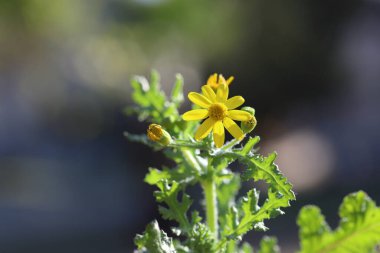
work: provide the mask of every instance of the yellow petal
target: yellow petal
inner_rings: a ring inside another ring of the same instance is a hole
[[[245,101],[243,97],[241,96],[235,96],[231,98],[227,100],[228,101],[224,104],[226,105],[228,109],[234,109],[242,105]]]
[[[236,139],[240,140],[243,139],[244,135],[243,131],[239,128],[239,127],[234,121],[227,117],[223,119],[223,124],[231,135]]]
[[[225,136],[223,123],[220,121],[218,121],[214,124],[213,129],[213,134],[214,140],[216,147],[220,148],[224,144]]]
[[[208,110],[206,109],[197,109],[186,112],[182,116],[183,120],[189,121],[196,120],[200,120],[206,118],[208,115]]]
[[[234,79],[234,78],[232,75],[231,78],[230,76],[226,82],[227,85],[230,85],[231,83]]]
[[[228,87],[225,83],[221,83],[218,88],[217,91],[217,101],[222,102],[220,103],[225,103],[227,100],[229,91]]]
[[[193,103],[202,107],[203,108],[208,108],[210,106],[211,102],[210,100],[201,94],[194,92],[190,92],[188,95],[189,100],[193,102]]]
[[[207,81],[207,85],[209,85],[214,88],[217,88],[217,75],[215,72],[212,76],[211,74]]]
[[[195,139],[197,140],[201,140],[205,138],[211,131],[215,122],[215,121],[209,118],[208,118],[199,126],[195,134]]]
[[[213,89],[208,85],[204,85],[203,87],[202,85],[202,91],[203,95],[207,98],[212,102],[216,102],[216,95]]]
[[[249,113],[241,110],[230,110],[228,111],[227,112],[227,116],[234,120],[241,121],[247,121],[251,119],[252,117],[253,116]]]
[[[218,84],[223,84],[221,83],[226,84],[226,81],[223,75],[219,74]]]

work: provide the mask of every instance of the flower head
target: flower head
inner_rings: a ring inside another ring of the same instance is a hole
[[[170,134],[165,130],[160,126],[162,125],[154,124],[150,124],[147,130],[147,135],[150,140],[156,142],[160,143],[162,145],[167,146],[172,140]]]
[[[226,81],[222,74],[220,74],[215,73],[209,77],[206,85],[208,85],[215,90],[222,84],[230,85],[234,78],[233,76],[229,77]]]
[[[208,85],[202,86],[202,94],[194,92],[190,92],[188,95],[189,100],[203,108],[188,111],[182,115],[182,118],[187,121],[206,119],[198,128],[195,134],[195,140],[203,140],[212,130],[216,147],[220,147],[224,144],[225,136],[224,128],[226,128],[235,139],[241,140],[244,136],[243,132],[233,120],[240,121],[247,121],[251,119],[252,115],[245,111],[235,109],[243,104],[245,100],[240,96],[235,96],[228,99],[229,88],[226,83],[220,83],[215,94],[214,90]]]

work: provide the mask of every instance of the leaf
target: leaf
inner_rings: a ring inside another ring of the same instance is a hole
[[[157,191],[153,194],[158,202],[163,202],[167,204],[168,208],[159,205],[159,210],[163,217],[163,218],[177,221],[182,229],[187,232],[191,227],[186,214],[190,207],[192,203],[190,197],[183,192],[182,195],[181,201],[178,200],[178,195],[181,190],[180,184],[173,180],[170,184],[167,180],[161,180],[156,184],[160,191]]]
[[[238,209],[239,217],[240,217],[237,223],[234,227],[230,226],[226,226],[223,232],[228,239],[240,239],[242,235],[253,229],[260,231],[265,231],[269,229],[263,223],[264,219],[270,218],[272,214],[272,206],[275,202],[275,199],[273,202],[269,201],[266,202],[263,207],[258,206],[259,196],[259,192],[255,189],[253,189],[248,192],[246,196],[242,198],[241,204]],[[232,219],[236,219],[231,212],[227,214],[227,220],[231,220],[226,224],[231,224]],[[269,203],[270,205],[266,204]]]
[[[260,141],[260,137],[258,136],[253,137],[255,138],[251,138],[251,136],[245,145],[241,150],[240,153],[242,156],[246,156],[246,155],[250,154],[250,153],[256,144]]]
[[[247,166],[246,170],[243,172],[242,179],[246,181],[252,179],[255,181],[264,180],[268,185],[268,196],[261,208],[257,205],[259,193],[255,190],[249,191],[243,199],[243,204],[239,210],[240,221],[238,226],[232,230],[227,227],[224,232],[229,239],[236,239],[248,232],[253,228],[257,230],[267,230],[263,223],[265,219],[273,218],[283,213],[280,208],[283,207],[287,207],[290,205],[290,201],[295,199],[294,193],[292,190],[292,186],[283,175],[282,175],[274,161],[276,157],[276,153],[270,154],[267,158],[260,155],[253,155],[250,151],[257,142],[257,138],[250,140],[243,149],[229,152],[220,153],[216,155],[226,157],[226,159],[236,159]],[[231,219],[231,217],[227,217],[227,219]]]
[[[333,231],[331,231],[317,207],[309,206],[302,209],[298,217],[297,222],[300,227],[301,253],[354,253],[373,252],[376,245],[380,244],[380,208],[376,206],[374,202],[369,198],[365,192],[360,191],[352,194],[345,197],[342,204],[339,209],[340,223],[338,227]]]
[[[295,195],[292,189],[292,185],[288,182],[286,177],[283,176],[278,167],[274,162],[277,156],[277,153],[271,153],[268,157],[264,157],[260,155],[256,155],[249,159],[245,158],[241,158],[239,159],[249,167],[244,171],[242,176],[243,180],[248,180],[252,178],[256,181],[262,180],[266,181],[269,185],[269,190],[273,193],[278,193],[277,198],[282,200],[282,205],[277,207],[285,207],[289,206],[289,200],[295,200]]]
[[[330,233],[330,228],[326,222],[324,217],[321,213],[320,209],[318,207],[309,205],[311,206],[306,206],[302,208],[298,216],[297,223],[300,227],[301,247],[303,249],[308,250],[319,247],[321,241],[325,241],[325,237],[329,237]]]
[[[170,174],[168,170],[163,170],[163,171],[153,168],[149,168],[149,172],[147,174],[144,179],[145,182],[151,185],[155,185],[160,181],[166,179],[170,179]]]
[[[171,238],[167,236],[167,234],[159,228],[157,221],[154,221],[148,225],[143,235],[137,235],[134,241],[139,251],[137,252],[146,253],[174,253],[178,252],[175,249]]]
[[[274,237],[272,237],[264,236],[261,241],[260,244],[260,248],[258,252],[259,253],[279,253],[280,251],[280,250],[277,244],[277,239]]]
[[[160,78],[159,73],[153,70],[151,74],[150,83],[145,77],[139,76],[132,77],[131,84],[133,89],[132,94],[132,100],[135,102],[136,106],[132,107],[132,105],[123,110],[127,115],[136,114],[140,121],[145,121],[161,125],[166,130],[176,139],[188,139],[189,135],[193,135],[195,129],[200,123],[196,121],[188,122],[183,120],[179,114],[178,109],[183,101],[183,77],[179,74],[176,75],[176,80],[169,100],[160,87]],[[135,139],[135,140],[152,147],[149,142],[142,139]]]
[[[178,107],[184,100],[183,89],[183,85],[184,81],[182,75],[178,74],[176,76],[176,80],[171,93],[171,99],[176,106]]]
[[[214,239],[212,234],[209,230],[209,229],[205,224],[201,223],[197,223],[195,224],[194,224],[188,237],[188,239],[185,243],[186,247],[187,245],[190,250],[191,248],[191,252],[198,253],[208,253],[213,252]]]
[[[246,242],[244,243],[243,244],[239,252],[240,253],[254,253],[254,251],[252,247],[253,246],[251,246],[247,243]]]
[[[240,182],[240,178],[239,176],[235,174],[230,172],[229,175],[231,177],[227,178],[226,177],[218,184],[217,191],[217,196],[218,200],[219,212],[222,216],[228,211],[229,207],[235,205],[235,198],[241,186]],[[220,225],[223,226],[223,224]]]

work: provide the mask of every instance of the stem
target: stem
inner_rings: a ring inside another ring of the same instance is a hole
[[[201,185],[202,185],[205,197],[206,207],[206,216],[207,224],[211,232],[213,233],[216,240],[218,239],[218,212],[217,203],[216,186],[214,181],[213,178],[212,179],[203,181]]]
[[[202,144],[195,143],[191,143],[183,141],[177,140],[173,142],[169,144],[168,143],[168,147],[179,148],[185,148],[202,149],[207,149],[207,146],[205,144],[201,143]]]
[[[237,144],[241,142],[241,140],[234,139],[228,143],[221,148],[223,150],[227,150],[231,148]]]
[[[202,170],[201,166],[200,165],[196,159],[194,155],[190,150],[186,149],[181,149],[182,153],[187,163],[196,170],[198,174],[200,174]]]
[[[217,198],[216,185],[214,180],[214,176],[210,167],[211,162],[209,160],[209,165],[206,172],[210,175],[204,180],[200,182],[203,189],[205,198],[206,206],[206,218],[207,224],[210,230],[213,234],[217,242],[218,238],[218,213]],[[193,152],[187,149],[181,149],[183,155],[187,163],[195,169],[198,173],[202,173],[202,167],[196,158]],[[206,170],[206,168],[203,169]]]

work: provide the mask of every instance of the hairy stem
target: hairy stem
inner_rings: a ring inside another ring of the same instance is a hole
[[[200,174],[202,170],[202,168],[201,166],[195,157],[192,151],[191,151],[187,149],[181,149],[182,153],[187,163],[196,170],[198,174]]]
[[[213,179],[209,179],[202,182],[202,186],[204,193],[205,197],[206,211],[206,216],[207,224],[211,232],[213,233],[216,240],[218,239],[218,213],[217,202],[216,187],[215,183]]]

